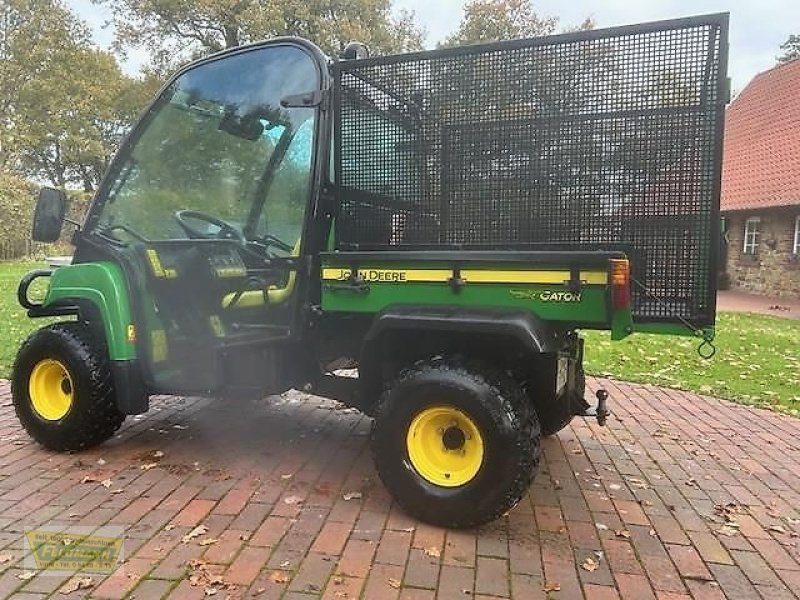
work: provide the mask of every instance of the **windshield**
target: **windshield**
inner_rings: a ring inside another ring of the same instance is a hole
[[[117,168],[105,199],[99,199],[100,211],[96,221],[98,230],[123,241],[135,236],[149,240],[184,239],[188,237],[212,237],[220,228],[212,223],[221,220],[250,239],[261,239],[270,234],[293,246],[299,238],[310,184],[315,110],[311,108],[283,108],[281,99],[318,89],[319,81],[315,63],[307,53],[293,46],[275,46],[256,49],[199,65],[181,75],[163,92],[126,157]],[[176,212],[192,210],[191,231],[179,223]],[[197,212],[212,219],[196,218]]]

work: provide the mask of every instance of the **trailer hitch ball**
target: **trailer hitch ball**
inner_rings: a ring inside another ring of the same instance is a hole
[[[603,389],[599,389],[596,393],[597,402],[596,417],[598,425],[605,426],[609,412],[607,406],[607,402],[609,395],[607,391]]]

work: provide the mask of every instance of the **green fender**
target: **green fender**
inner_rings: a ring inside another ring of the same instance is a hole
[[[109,356],[113,362],[136,359],[136,332],[133,321],[127,284],[123,273],[119,266],[110,262],[93,262],[59,267],[52,274],[48,291],[42,305],[43,308],[60,305],[80,305],[89,302],[97,308],[102,319]]]

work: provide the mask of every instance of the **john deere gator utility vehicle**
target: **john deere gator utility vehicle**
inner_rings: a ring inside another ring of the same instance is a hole
[[[713,332],[723,111],[726,100],[727,14],[394,56],[364,57],[363,46],[350,45],[341,59],[330,59],[308,40],[279,38],[221,53],[186,66],[166,85],[123,143],[74,238],[72,265],[28,274],[18,293],[31,318],[66,314],[74,318],[35,331],[19,350],[13,374],[13,397],[18,417],[30,435],[48,448],[74,452],[112,437],[126,416],[146,412],[152,394],[209,395],[237,409],[237,397],[263,397],[296,387],[341,400],[375,418],[371,444],[378,473],[399,504],[424,521],[463,527],[492,520],[519,502],[537,471],[541,437],[562,430],[575,415],[606,414],[604,393],[593,410],[584,399],[582,329],[608,330],[615,341],[639,331],[694,335],[709,341]],[[66,204],[62,191],[43,191],[33,225],[37,240],[52,241],[60,234]],[[50,280],[42,302],[29,298],[28,285],[40,276]]]

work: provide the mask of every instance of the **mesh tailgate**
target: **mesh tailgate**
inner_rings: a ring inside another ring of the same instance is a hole
[[[338,249],[471,248],[624,249],[632,255],[635,279],[643,285],[634,289],[634,317],[640,321],[672,321],[679,317],[699,326],[713,322],[718,228],[722,122],[726,91],[727,14],[406,55],[338,62],[335,68],[335,180],[340,210],[335,224]]]

